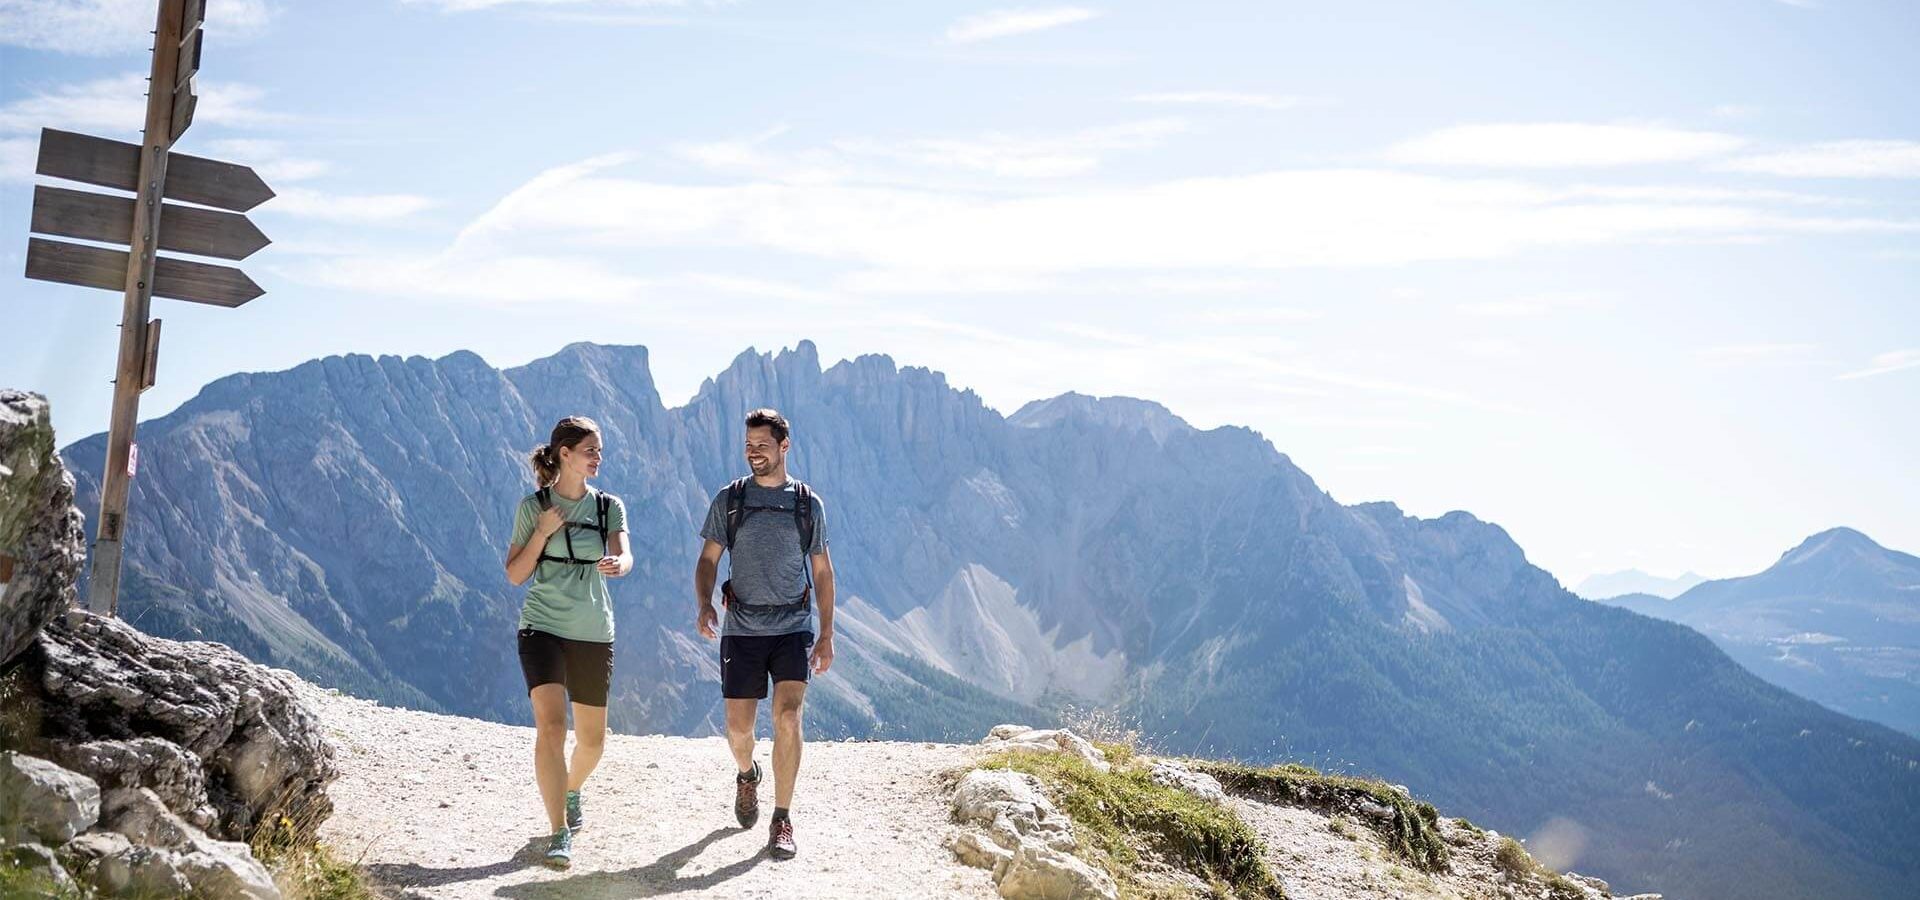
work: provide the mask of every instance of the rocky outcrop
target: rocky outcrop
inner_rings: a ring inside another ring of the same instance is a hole
[[[1004,724],[993,727],[982,744],[990,752],[1061,753],[1081,759],[1097,771],[1106,772],[1110,767],[1103,753],[1091,743],[1068,729],[1035,729],[1027,726]]]
[[[83,518],[74,505],[75,482],[57,457],[47,401],[35,394],[0,388],[0,586],[0,666],[13,659],[55,615],[73,603],[75,581],[85,552]]]
[[[312,713],[299,701],[289,675],[257,666],[222,645],[202,642],[177,642],[145,636],[117,619],[76,613],[73,624],[61,621],[49,628],[28,668],[36,677],[49,756],[116,789],[145,788],[153,791],[172,812],[226,840],[247,840],[263,822],[287,820],[297,832],[308,833],[331,812],[323,787],[335,778],[334,752]]]
[[[43,760],[10,752],[0,755],[0,840],[10,844],[63,844],[93,825],[99,819],[101,794],[98,787],[90,780]]]
[[[1117,897],[1118,888],[1111,877],[1072,855],[1077,846],[1071,820],[1056,808],[1032,775],[1000,770],[973,770],[963,777],[953,793],[953,816],[958,823],[984,828],[984,832],[963,830],[950,843],[956,857],[966,864],[991,870],[1001,896],[1013,900],[1082,900]]]
[[[0,613],[0,651],[4,651],[4,752],[0,752],[0,847],[6,862],[61,890],[78,882],[105,896],[194,896],[262,900],[280,897],[271,876],[245,843],[271,824],[277,841],[307,839],[332,810],[324,788],[336,775],[334,752],[314,716],[298,699],[290,674],[259,667],[221,644],[174,642],[145,635],[123,622],[73,609],[75,587],[84,557],[80,515],[73,505],[74,482],[55,453],[44,399],[0,390],[0,564],[7,581]]]

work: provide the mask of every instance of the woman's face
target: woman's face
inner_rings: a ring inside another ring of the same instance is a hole
[[[563,471],[575,474],[585,479],[595,477],[601,465],[602,459],[602,438],[596,433],[587,436],[574,446],[560,448],[561,467]]]

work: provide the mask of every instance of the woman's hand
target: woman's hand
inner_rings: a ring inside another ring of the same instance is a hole
[[[596,568],[603,575],[611,577],[619,577],[630,571],[630,564],[627,557],[623,555],[614,555],[612,556],[604,556],[597,561]]]
[[[536,523],[535,532],[543,540],[551,536],[562,528],[564,524],[564,519],[556,507],[548,507],[541,512]]]

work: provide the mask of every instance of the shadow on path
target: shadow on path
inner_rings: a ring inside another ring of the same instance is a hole
[[[558,900],[562,898],[628,898],[651,897],[713,888],[748,871],[768,857],[762,847],[752,855],[705,874],[680,878],[678,871],[720,838],[737,833],[739,829],[724,827],[716,829],[693,843],[664,855],[648,865],[617,872],[592,872],[564,878],[504,886],[494,893],[512,900]]]
[[[401,888],[445,885],[500,876],[538,863],[542,860],[548,836],[535,836],[505,861],[486,865],[443,868],[432,868],[410,863],[377,863],[366,866],[368,873],[380,884]]]

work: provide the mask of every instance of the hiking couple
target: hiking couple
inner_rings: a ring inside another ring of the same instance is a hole
[[[734,814],[743,829],[758,822],[762,770],[754,755],[757,708],[772,681],[774,807],[769,832],[769,853],[776,859],[791,859],[797,851],[789,808],[802,755],[801,712],[810,673],[825,673],[833,661],[833,574],[821,498],[788,474],[789,423],[778,411],[758,408],[746,416],[744,453],[750,472],[714,495],[699,535],[705,540],[695,568],[696,628],[705,639],[718,639],[728,741],[736,764]],[[625,506],[620,499],[588,485],[602,464],[604,445],[599,426],[587,417],[567,417],[554,426],[549,442],[535,449],[530,460],[538,490],[519,501],[505,569],[512,584],[530,583],[518,622],[518,650],[536,725],[535,775],[552,830],[545,861],[563,868],[571,862],[573,836],[583,825],[582,789],[604,750],[608,693],[613,663],[614,620],[606,579],[626,575],[635,564],[627,542]],[[724,621],[712,602],[721,554],[729,554],[730,578],[721,585]],[[564,756],[570,700],[575,738],[572,758]]]

